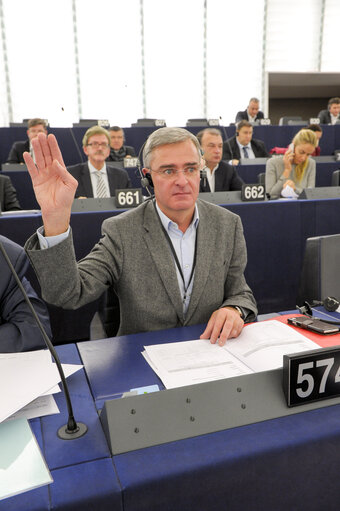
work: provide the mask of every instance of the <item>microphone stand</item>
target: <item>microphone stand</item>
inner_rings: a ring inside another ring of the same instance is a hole
[[[68,420],[67,424],[58,429],[58,437],[64,440],[68,440],[78,438],[84,435],[88,429],[86,425],[75,421],[70,396],[63,369],[58,356],[53,345],[44,329],[44,328],[22,284],[5,250],[1,242],[0,243],[0,250],[15,279],[16,282],[21,291],[28,306],[38,326],[48,348],[55,361],[62,383],[68,410]]]

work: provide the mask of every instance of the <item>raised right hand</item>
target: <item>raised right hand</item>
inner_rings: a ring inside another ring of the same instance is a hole
[[[23,153],[24,159],[31,177],[33,186],[37,201],[41,208],[45,231],[46,236],[56,235],[66,231],[70,222],[71,209],[78,183],[76,179],[67,171],[56,139],[54,135],[50,134],[46,137],[44,133],[39,133],[37,137],[33,138],[31,142],[34,150],[36,165],[28,152]]]

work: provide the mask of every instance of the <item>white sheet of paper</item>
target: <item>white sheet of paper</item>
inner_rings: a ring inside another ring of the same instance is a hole
[[[27,405],[22,408],[12,415],[5,420],[8,421],[13,420],[21,418],[30,419],[37,417],[40,417],[48,415],[60,413],[59,409],[53,396],[51,395],[44,395],[39,397]]]
[[[20,419],[13,421],[7,421],[0,424],[0,500],[41,486],[53,482],[51,475],[35,438],[26,419]]]
[[[251,324],[245,327],[238,338],[227,341],[227,348],[239,359],[256,372],[264,371],[282,367],[283,361],[283,355],[316,349],[321,347],[294,329],[287,325],[275,320],[270,320]]]
[[[223,348],[215,344],[211,344],[209,340],[197,340],[156,345],[145,347],[144,357],[163,382],[166,388],[172,388],[225,378],[282,367],[284,354],[294,353],[320,348],[317,344],[287,325],[275,320],[270,320],[249,325],[245,327],[239,337],[228,341]]]
[[[209,340],[198,340],[179,342],[144,347],[147,356],[146,360],[151,359],[152,363],[151,366],[160,378],[167,389],[215,380],[245,374],[252,372],[249,368],[227,351],[216,344],[211,344]]]
[[[0,387],[2,390],[0,394],[0,422],[1,422],[41,395],[47,392],[58,384],[60,380],[56,365],[52,361],[50,353],[46,350],[38,350],[33,352],[29,352],[9,354],[0,354]],[[83,366],[66,365],[80,368]]]

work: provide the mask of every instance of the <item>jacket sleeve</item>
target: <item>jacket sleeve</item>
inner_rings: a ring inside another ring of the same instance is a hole
[[[270,196],[271,199],[276,199],[280,197],[283,186],[285,179],[281,177],[283,172],[283,167],[280,163],[282,160],[281,156],[276,158],[272,158],[267,161],[266,166],[265,181],[266,191]],[[282,166],[282,169],[279,167]]]
[[[21,208],[18,200],[17,197],[16,191],[11,182],[10,178],[8,176],[4,176],[2,177],[6,177],[4,191],[5,198],[4,203],[4,207],[2,208],[6,211],[15,210],[20,210]]]
[[[2,263],[2,279],[6,279],[6,285],[0,299],[0,352],[18,352],[31,350],[46,347],[41,333],[23,296],[16,282],[5,262]],[[30,284],[24,276],[28,265],[28,260],[24,250],[19,250],[16,260],[12,258],[12,263],[17,273],[48,336],[52,335],[51,334],[49,319],[47,309],[44,303],[40,300]]]

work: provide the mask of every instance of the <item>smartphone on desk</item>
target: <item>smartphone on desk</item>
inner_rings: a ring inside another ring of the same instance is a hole
[[[288,318],[288,323],[294,326],[309,330],[316,333],[324,335],[328,335],[332,334],[339,333],[340,329],[340,325],[339,327],[335,325],[328,324],[319,319],[313,318],[306,316],[297,316],[299,317]]]

